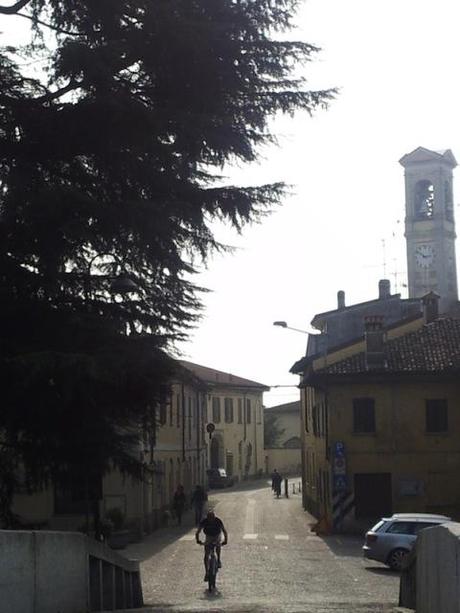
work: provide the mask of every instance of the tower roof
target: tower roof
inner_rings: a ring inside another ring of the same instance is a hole
[[[400,164],[405,167],[413,164],[417,164],[429,162],[437,162],[446,164],[452,168],[457,167],[457,162],[451,150],[449,149],[437,151],[433,151],[423,147],[418,147],[410,153],[404,155],[399,161]]]

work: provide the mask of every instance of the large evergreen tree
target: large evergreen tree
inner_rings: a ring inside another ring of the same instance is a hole
[[[220,246],[213,237],[212,221],[219,218],[239,229],[281,201],[283,185],[246,186],[223,185],[218,174],[229,161],[255,161],[259,146],[272,140],[267,121],[277,112],[312,111],[330,100],[332,91],[308,91],[296,73],[299,64],[310,59],[316,47],[302,42],[287,42],[274,32],[290,30],[298,0],[0,0],[2,20],[29,19],[34,41],[28,47],[0,49],[0,296],[3,316],[0,331],[0,366],[2,389],[0,453],[7,453],[12,462],[4,463],[6,491],[13,489],[15,461],[24,464],[31,487],[90,465],[103,472],[113,463],[131,472],[139,468],[126,450],[126,436],[119,435],[125,426],[148,419],[147,407],[161,397],[171,366],[165,355],[196,321],[200,305],[198,290],[191,281],[195,263]],[[137,286],[128,296],[114,295],[110,284],[121,271]]]

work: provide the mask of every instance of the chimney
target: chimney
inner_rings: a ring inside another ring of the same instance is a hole
[[[339,290],[337,293],[337,307],[339,310],[345,308],[345,293],[343,290]]]
[[[380,280],[378,285],[379,291],[379,298],[380,300],[388,298],[391,296],[391,287],[390,280],[386,279],[381,279],[383,280]]]
[[[437,319],[439,315],[439,302],[440,296],[435,293],[431,291],[422,298],[423,312],[424,319],[424,323],[427,324],[431,323]]]
[[[383,316],[377,315],[373,316],[367,316],[364,318],[365,340],[365,349],[366,365],[367,369],[382,369],[386,366],[385,353],[385,337],[383,323],[384,319]]]

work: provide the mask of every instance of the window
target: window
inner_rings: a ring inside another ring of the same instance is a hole
[[[192,398],[188,397],[188,437],[189,441],[191,439],[192,425]]]
[[[163,399],[160,403],[160,407],[159,416],[160,424],[163,425],[166,423],[167,417],[167,407],[166,403]]]
[[[249,424],[251,423],[251,401],[248,399],[246,399],[246,423]]]
[[[318,407],[317,405],[313,405],[312,410],[312,427],[313,433],[315,437],[319,435],[318,426]]]
[[[233,411],[233,399],[231,398],[225,398],[224,402],[225,408],[225,422],[228,423],[233,423],[234,418]]]
[[[178,393],[176,397],[177,419],[176,423],[177,427],[180,427],[180,423],[181,407],[181,397]]]
[[[432,183],[428,180],[419,180],[415,187],[415,214],[417,218],[429,218],[433,217],[434,209],[434,188]]]
[[[448,432],[448,422],[447,399],[426,399],[426,433],[433,433]]]
[[[220,423],[221,419],[220,398],[216,397],[212,397],[212,408],[213,422],[216,423]]]
[[[309,430],[309,406],[312,401],[312,395],[310,391],[310,389],[308,395],[306,388],[303,393],[304,393],[305,418],[305,430],[308,434]]]
[[[202,394],[200,396],[201,406],[201,410],[202,420],[203,424],[206,424],[208,420],[207,411],[206,396]]]
[[[413,533],[416,534],[420,531],[424,529],[433,527],[438,524],[434,522],[415,522],[413,528]]]
[[[375,403],[373,398],[359,398],[353,400],[353,433],[375,433]]]
[[[227,451],[226,456],[226,470],[227,476],[233,476],[233,469],[234,465],[233,458],[233,453]]]
[[[241,398],[239,398],[238,401],[238,423],[241,424],[243,423],[243,418],[242,420],[243,414],[243,402]]]
[[[402,521],[397,521],[390,525],[386,531],[387,533],[404,534],[414,534],[414,522]]]
[[[173,426],[173,399],[171,396],[169,403],[169,408],[170,416],[169,425],[172,426]]]

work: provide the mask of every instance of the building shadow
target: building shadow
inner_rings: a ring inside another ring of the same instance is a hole
[[[117,553],[129,559],[142,562],[154,556],[160,552],[165,548],[188,535],[188,541],[193,542],[193,536],[196,529],[194,522],[194,513],[190,510],[184,514],[180,527],[174,524],[159,528],[150,534],[145,536],[141,542],[128,544],[124,549],[116,549]]]
[[[362,536],[354,535],[349,535],[337,534],[339,535],[318,536],[335,555],[341,557],[351,557],[362,558],[362,547],[364,543],[364,539]]]
[[[384,576],[392,576],[396,577],[400,576],[400,572],[393,570],[392,569],[388,567],[367,566],[366,565],[365,570],[374,574]]]

